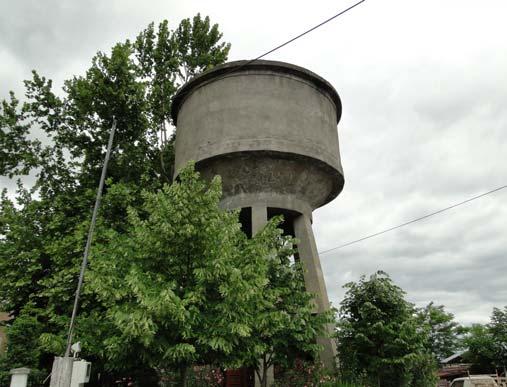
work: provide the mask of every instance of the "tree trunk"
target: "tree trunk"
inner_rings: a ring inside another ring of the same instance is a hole
[[[268,387],[267,383],[268,381],[267,372],[268,374],[268,369],[271,365],[270,363],[271,357],[270,355],[268,360],[268,354],[264,354],[259,360],[255,369],[255,373],[258,379],[260,386],[261,387]]]
[[[180,387],[187,387],[188,368],[188,366],[186,365],[180,367],[180,384],[179,382]]]
[[[263,359],[263,366],[262,375],[261,386],[263,387],[267,387],[267,369],[266,354],[264,354]]]

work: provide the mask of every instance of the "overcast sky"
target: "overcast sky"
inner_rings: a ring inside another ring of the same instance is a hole
[[[307,68],[324,77],[335,86],[343,101],[343,117],[338,127],[346,187],[337,199],[314,213],[314,226],[318,247],[322,251],[388,228],[507,184],[507,2],[503,0],[418,0],[368,0],[355,9],[314,32],[265,58],[293,63]],[[4,98],[11,89],[22,95],[22,79],[29,79],[31,68],[54,80],[57,86],[74,74],[83,74],[97,50],[107,51],[116,42],[133,37],[150,22],[168,19],[173,29],[181,19],[200,12],[219,24],[226,41],[233,43],[229,60],[251,59],[349,6],[351,1],[169,1],[109,1],[1,0],[0,5],[0,97]],[[507,306],[507,188],[444,213],[389,233],[322,255],[321,259],[330,299],[337,306],[344,294],[342,285],[380,269],[388,272],[397,284],[405,290],[409,300],[421,307],[431,301],[445,305],[461,323],[487,322],[493,307]]]

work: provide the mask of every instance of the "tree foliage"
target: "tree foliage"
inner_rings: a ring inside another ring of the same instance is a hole
[[[416,319],[414,307],[404,299],[405,292],[395,285],[386,273],[380,271],[367,278],[362,276],[359,281],[346,284],[347,291],[341,305],[337,333],[337,340],[341,371],[344,377],[374,386],[433,386],[435,382],[435,364],[431,355],[426,349],[428,337],[427,331],[421,328]]]
[[[93,371],[101,374],[100,385],[112,385],[119,377],[130,376],[145,385],[155,385],[159,375],[169,368],[179,368],[183,374],[190,364],[250,365],[259,369],[258,359],[289,365],[299,355],[313,356],[318,349],[315,339],[332,315],[312,315],[312,296],[304,291],[301,267],[290,262],[293,241],[282,236],[274,219],[250,241],[240,230],[237,214],[224,212],[218,208],[220,185],[217,180],[207,186],[190,168],[181,174],[179,183],[169,186],[173,173],[173,135],[169,134],[171,98],[181,84],[197,74],[226,60],[229,49],[216,25],[198,15],[170,31],[167,20],[156,26],[152,23],[133,40],[116,44],[109,53],[98,52],[87,71],[66,81],[62,92],[54,91],[52,81],[34,71],[31,79],[25,82],[26,95],[22,104],[13,96],[2,103],[0,111],[0,174],[12,177],[30,173],[36,182],[29,190],[19,183],[15,201],[4,191],[1,198],[0,219],[0,309],[9,311],[13,318],[8,325],[9,347],[0,367],[4,371],[17,366],[27,366],[46,377],[54,356],[63,352],[76,283],[109,132],[114,116],[117,121],[117,129],[91,259],[74,336],[83,346],[82,356],[94,362]],[[42,133],[40,140],[33,137],[37,132]]]
[[[274,219],[260,232],[250,240],[242,231],[236,214],[219,209],[221,193],[220,181],[216,179],[209,185],[201,180],[190,166],[179,174],[179,181],[155,193],[144,192],[142,208],[128,210],[128,224],[122,233],[112,229],[104,230],[91,260],[88,291],[97,294],[100,301],[107,309],[106,316],[113,329],[108,329],[109,336],[105,339],[109,361],[120,368],[130,348],[134,348],[139,359],[162,374],[165,369],[179,369],[184,380],[189,366],[194,364],[239,367],[246,364],[258,367],[258,359],[265,354],[270,359],[291,361],[287,357],[306,352],[314,355],[318,349],[314,341],[328,319],[312,314],[312,296],[305,291],[301,271],[289,263],[288,254],[292,253],[291,244],[276,227],[280,220]]]
[[[141,210],[129,209],[127,232],[107,231],[95,250],[92,264],[90,288],[108,308],[107,317],[121,334],[107,340],[110,357],[121,360],[124,347],[132,342],[140,349],[138,356],[155,367],[173,366],[183,369],[191,364],[215,361],[232,352],[239,338],[250,334],[250,327],[242,318],[249,315],[249,298],[258,296],[258,290],[264,285],[262,271],[258,270],[269,251],[264,251],[264,246],[247,239],[237,220],[237,214],[220,210],[218,204],[221,194],[219,181],[215,179],[209,188],[190,168],[180,173],[180,181],[155,193],[145,193]]]
[[[242,345],[244,349],[242,356],[242,363],[248,365],[254,369],[262,387],[267,385],[267,370],[275,365],[284,368],[292,368],[300,359],[309,359],[313,361],[317,359],[320,348],[316,341],[318,336],[326,336],[326,325],[335,321],[334,310],[319,314],[314,314],[314,295],[306,292],[303,275],[303,268],[299,262],[291,263],[291,258],[295,252],[294,247],[297,241],[290,237],[267,238],[265,231],[253,239],[261,238],[264,244],[271,246],[272,251],[276,251],[277,255],[267,261],[267,275],[268,281],[263,290],[263,294],[255,308],[252,323],[252,334],[244,339]]]
[[[19,101],[11,91],[9,100],[3,100],[0,105],[0,175],[12,177],[17,174],[26,174],[37,164],[36,155],[40,148],[40,142],[28,139],[30,128],[28,124],[23,123],[24,112],[20,111]]]
[[[436,360],[441,360],[453,354],[461,348],[462,344],[462,335],[465,329],[456,322],[452,313],[446,312],[443,305],[436,306],[432,301],[425,307],[417,310],[417,316],[420,325],[427,327],[429,336],[427,342],[429,351],[434,355]]]
[[[475,324],[470,327],[467,334],[464,339],[464,343],[467,351],[464,355],[466,361],[473,363],[473,368],[474,372],[493,373],[497,371],[504,372],[507,367],[507,306],[502,309],[494,308],[491,316],[490,323],[483,325],[479,324]]]
[[[9,345],[4,368],[20,363],[24,354],[24,365],[36,369],[50,369],[52,359],[49,355],[61,352],[68,323],[82,255],[110,127],[114,116],[118,123],[101,212],[101,228],[121,233],[125,229],[128,207],[139,208],[143,201],[142,190],[156,191],[172,178],[172,138],[163,135],[170,116],[170,102],[175,90],[186,80],[180,75],[186,72],[194,74],[226,60],[230,45],[220,42],[222,35],[209,19],[198,16],[186,19],[173,32],[165,20],[156,28],[152,24],[134,40],[116,44],[109,54],[99,52],[84,75],[69,79],[61,92],[54,92],[52,81],[34,71],[31,79],[25,81],[26,96],[21,104],[12,93],[10,100],[2,102],[0,110],[0,174],[11,177],[29,173],[36,178],[34,186],[28,189],[19,183],[15,201],[3,190],[0,205],[0,309],[11,312],[12,319],[8,328],[9,343],[20,343],[17,352]],[[87,293],[83,296],[76,334],[87,343],[84,354],[96,362],[94,370],[105,375],[101,367],[105,363],[104,332],[115,327],[111,322],[100,318],[106,308],[96,294]],[[22,342],[18,340],[19,326],[27,321],[37,322],[41,326],[40,335],[21,351]],[[144,368],[134,356],[125,360],[124,367]],[[190,30],[185,42],[179,39],[179,29]],[[202,59],[192,60],[193,53]]]

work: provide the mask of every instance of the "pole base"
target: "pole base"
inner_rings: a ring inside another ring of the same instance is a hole
[[[52,371],[50,383],[50,387],[70,387],[71,383],[72,373],[74,358],[72,357],[60,357],[56,356],[54,360],[52,368]]]

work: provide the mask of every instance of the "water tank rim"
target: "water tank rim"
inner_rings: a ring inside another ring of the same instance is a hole
[[[253,155],[258,158],[266,157],[293,160],[300,160],[301,162],[312,163],[320,169],[327,171],[332,182],[332,188],[326,198],[313,209],[322,207],[330,202],[340,195],[343,190],[345,182],[345,178],[342,170],[335,167],[323,160],[307,155],[296,153],[271,150],[243,150],[241,151],[229,152],[218,155],[215,155],[198,160],[195,161],[196,170],[198,170],[204,166],[211,163],[216,160],[231,158],[237,158],[238,156]],[[178,178],[180,170],[175,170],[173,178],[175,182]]]
[[[171,115],[174,125],[177,125],[177,116],[186,96],[194,89],[207,82],[222,75],[232,75],[236,69],[239,71],[246,71],[255,69],[276,71],[297,76],[313,83],[327,92],[336,106],[337,122],[339,122],[342,114],[342,107],[341,100],[335,88],[324,78],[305,68],[286,62],[266,60],[257,60],[253,62],[246,60],[239,60],[222,64],[206,71],[189,80],[177,91],[173,98],[171,106]]]

